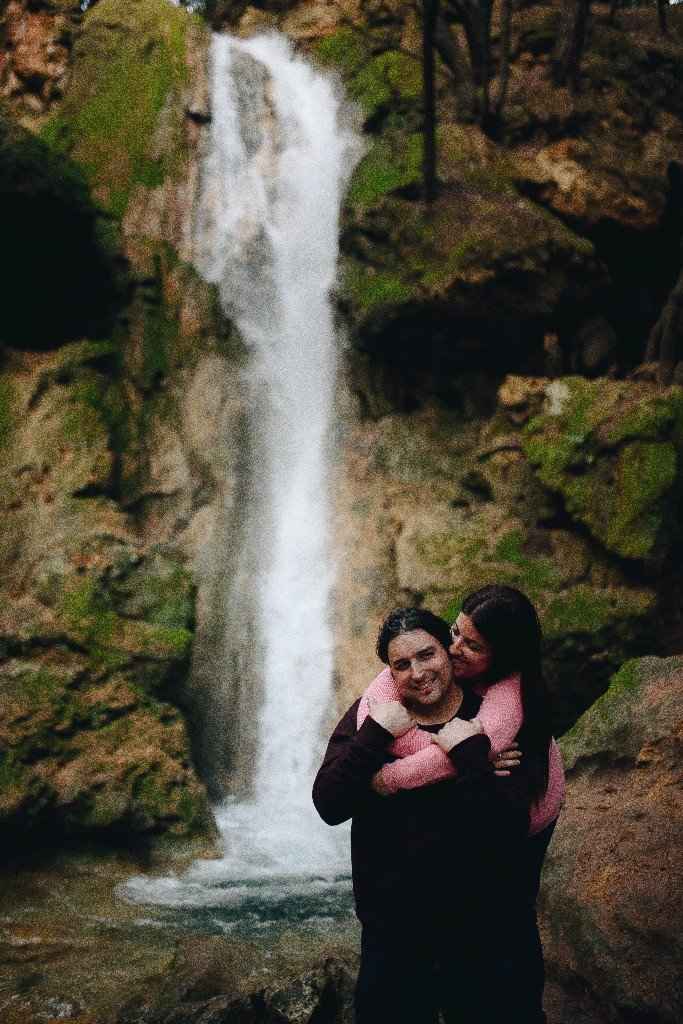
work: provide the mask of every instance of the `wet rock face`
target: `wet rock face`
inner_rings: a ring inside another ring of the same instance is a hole
[[[62,98],[68,79],[69,62],[74,38],[80,21],[80,4],[75,0],[46,0],[38,4],[23,0],[9,0],[0,16],[0,40],[4,45],[0,57],[0,94],[20,116],[33,117],[44,114]]]
[[[67,96],[38,139],[8,131],[0,148],[4,178],[19,192],[29,184],[56,207],[85,212],[95,247],[109,254],[122,279],[115,316],[100,316],[96,341],[81,339],[89,324],[77,319],[61,331],[62,305],[81,310],[87,305],[60,288],[44,308],[54,335],[36,329],[27,337],[9,329],[0,383],[0,464],[4,529],[0,550],[2,569],[0,627],[0,722],[2,745],[0,813],[8,836],[89,834],[129,841],[132,836],[213,834],[207,795],[195,771],[186,721],[181,713],[196,622],[203,620],[205,568],[197,566],[199,542],[211,529],[216,507],[229,507],[230,445],[216,442],[230,421],[229,376],[230,329],[217,315],[210,291],[176,253],[188,254],[190,209],[197,169],[187,155],[202,126],[185,111],[204,109],[203,59],[192,57],[204,30],[183,12],[161,0],[107,4],[105,0],[88,14]],[[56,260],[84,286],[87,280],[63,253]]]
[[[186,835],[207,828],[210,819],[205,792],[193,773],[186,727],[176,706],[180,683],[188,669],[194,621],[194,585],[177,547],[143,545],[131,522],[115,500],[116,456],[111,439],[117,415],[121,415],[119,387],[108,378],[112,346],[85,342],[42,357],[13,355],[12,371],[4,375],[5,434],[0,455],[4,531],[0,554],[3,566],[0,629],[0,727],[2,746],[0,813],[8,835],[52,828],[59,832],[124,832],[142,835],[164,830]]]
[[[292,971],[291,965],[278,965],[267,973],[276,975],[263,986],[252,977],[245,985],[243,951],[220,939],[198,939],[190,950],[188,943],[180,944],[176,960],[154,999],[134,999],[119,1014],[116,1024],[136,1024],[143,1020],[148,1024],[309,1024],[313,1021],[323,1024],[348,1024],[352,1019],[353,992],[357,967],[354,957],[309,958],[309,963]]]
[[[680,801],[681,701],[683,694],[683,658],[649,658],[628,662],[613,679],[608,690],[565,737],[562,744],[568,770],[567,802],[549,852],[542,891],[546,957],[551,970],[566,982],[587,986],[610,1020],[650,1020],[659,1024],[675,1024],[683,1011],[677,975],[680,967],[680,877],[683,866],[683,808]]]
[[[476,408],[477,378],[461,381],[471,403],[469,420],[434,405],[409,415],[385,415],[349,426],[337,500],[338,573],[337,666],[343,692],[340,704],[348,703],[379,669],[373,643],[381,620],[392,606],[420,603],[452,621],[467,594],[491,582],[507,583],[527,593],[538,608],[544,630],[546,678],[553,697],[555,730],[563,733],[603,690],[625,657],[652,649],[657,589],[640,574],[627,572],[602,537],[587,536],[580,510],[563,503],[562,495],[547,485],[541,471],[526,453],[534,424],[553,419],[556,391],[571,387],[573,380],[508,377],[499,390],[497,411],[485,419]],[[651,385],[621,383],[621,406],[651,410],[664,400]],[[613,381],[580,382],[595,387],[595,415],[608,431]],[[608,497],[595,484],[584,507],[601,516]],[[674,516],[677,489],[673,486],[657,506],[664,520]],[[598,453],[586,473],[606,471],[611,455],[610,451]],[[576,442],[569,426],[567,444]],[[628,438],[626,418],[620,422]]]
[[[679,538],[680,529],[677,512],[681,484],[679,473],[683,435],[683,392],[677,386],[659,394],[646,384],[592,381],[576,377],[556,381],[547,391],[549,398],[542,414],[527,422],[523,444],[525,453],[544,485],[561,495],[568,513],[585,525],[607,550],[623,558],[661,563]]]

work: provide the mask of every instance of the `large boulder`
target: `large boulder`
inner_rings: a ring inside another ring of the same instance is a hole
[[[526,424],[523,449],[543,484],[561,495],[568,514],[587,527],[593,536],[608,550],[623,558],[662,562],[681,533],[678,512],[681,493],[681,464],[683,457],[683,388],[673,387],[660,393],[646,383],[594,380],[573,377],[554,382],[543,410]]]
[[[679,973],[682,952],[680,931],[681,903],[680,879],[683,868],[683,805],[680,794],[683,681],[683,657],[647,658],[627,662],[613,679],[607,691],[562,740],[568,778],[567,802],[547,858],[542,894],[546,960],[552,973],[575,987],[587,987],[610,1023],[645,1020],[658,1024],[675,1024],[683,1015]]]

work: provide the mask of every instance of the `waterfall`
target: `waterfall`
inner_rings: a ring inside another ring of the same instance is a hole
[[[322,750],[322,729],[333,702],[330,598],[333,579],[328,539],[328,461],[336,366],[336,344],[331,297],[337,274],[339,215],[344,187],[362,148],[358,136],[344,125],[339,93],[332,82],[294,54],[286,39],[272,34],[243,41],[215,34],[211,51],[212,124],[204,162],[195,238],[196,264],[203,277],[217,286],[224,311],[237,325],[250,353],[243,381],[250,407],[248,500],[234,565],[225,576],[221,687],[214,695],[212,752],[214,787],[223,797],[215,812],[224,843],[223,860],[197,862],[183,880],[162,880],[153,894],[150,880],[128,883],[128,896],[201,906],[215,898],[205,887],[232,881],[318,875],[329,876],[348,868],[348,834],[336,834],[319,821],[311,805],[311,784]],[[231,772],[225,773],[225,757],[232,758]],[[238,899],[235,889],[223,899]]]

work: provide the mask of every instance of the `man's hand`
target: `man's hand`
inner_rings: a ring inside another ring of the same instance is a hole
[[[467,721],[459,718],[455,718],[449,722],[433,737],[433,741],[437,743],[446,753],[465,740],[471,737],[479,734],[483,731],[480,723]]]
[[[522,756],[522,752],[514,746],[499,753],[492,761],[497,776],[509,776],[512,774],[511,769],[519,766]]]
[[[397,738],[410,730],[415,723],[405,707],[398,701],[390,701],[382,702],[369,696],[368,701],[370,716],[380,725]]]

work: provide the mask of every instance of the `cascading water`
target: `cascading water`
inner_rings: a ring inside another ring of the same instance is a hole
[[[133,879],[125,888],[128,899],[184,906],[234,905],[245,899],[258,879],[261,898],[269,884],[277,892],[286,878],[291,895],[311,892],[311,879],[348,874],[348,836],[328,829],[317,819],[310,802],[311,781],[321,752],[321,727],[332,702],[332,646],[329,603],[332,578],[328,538],[327,458],[335,379],[335,336],[330,295],[337,273],[338,219],[344,185],[362,150],[357,136],[342,124],[339,96],[331,82],[297,57],[283,38],[274,35],[243,41],[215,35],[211,55],[212,122],[196,230],[197,267],[205,278],[217,285],[224,310],[237,323],[251,354],[245,381],[251,410],[251,505],[235,570],[226,581],[225,608],[242,601],[240,618],[251,644],[228,617],[222,650],[227,689],[215,695],[214,721],[227,736],[227,722],[236,723],[244,737],[255,723],[256,743],[232,740],[233,776],[242,779],[239,796],[227,796],[215,812],[226,849],[222,860],[197,862],[181,879]],[[238,681],[230,680],[230,666],[240,666]],[[214,735],[214,761],[224,756]],[[221,763],[212,766],[221,778]]]

